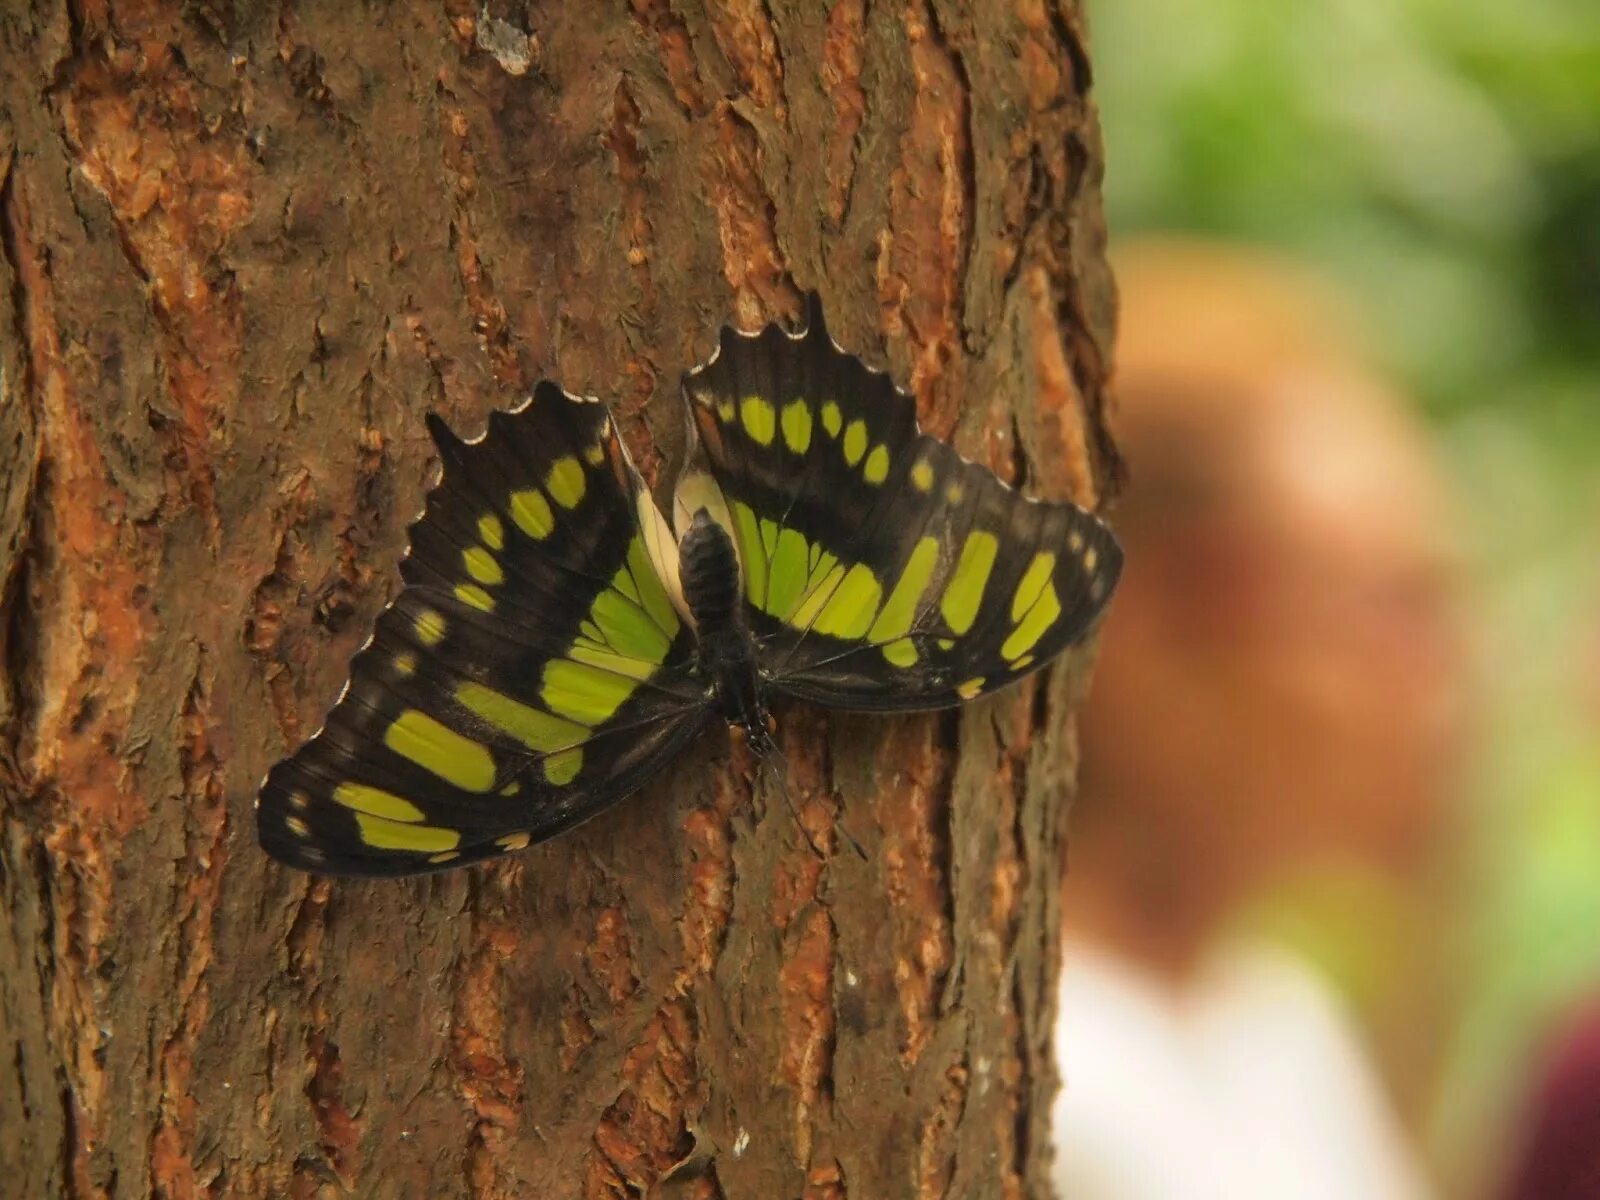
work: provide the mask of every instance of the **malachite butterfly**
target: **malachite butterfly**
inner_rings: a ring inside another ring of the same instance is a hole
[[[1103,609],[1120,575],[1121,550],[1105,524],[1076,505],[1030,500],[918,427],[913,398],[831,341],[815,300],[804,332],[723,330],[718,351],[682,381],[697,446],[675,489],[670,526],[631,462],[605,406],[542,381],[519,408],[491,413],[485,435],[467,442],[429,413],[443,468],[400,567],[404,586],[352,663],[349,681],[321,730],[267,774],[257,804],[258,837],[269,854],[295,867],[338,875],[403,875],[475,863],[559,834],[628,794],[662,769],[714,718],[743,727],[758,751],[769,747],[767,699],[784,694],[833,708],[887,712],[946,708],[1016,682],[1083,638]]]

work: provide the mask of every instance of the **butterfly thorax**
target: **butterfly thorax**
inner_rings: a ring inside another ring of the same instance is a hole
[[[753,642],[744,613],[739,563],[732,538],[724,527],[703,508],[694,517],[679,546],[680,578],[684,600],[697,623],[698,661],[701,674],[714,685],[719,711],[729,723],[742,727],[758,747],[766,743],[768,732]]]

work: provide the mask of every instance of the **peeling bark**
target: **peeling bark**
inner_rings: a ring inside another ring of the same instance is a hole
[[[560,3],[232,4],[39,0],[0,17],[0,898],[0,1154],[15,1195],[77,1197],[803,1197],[807,1199],[1044,1196],[1057,871],[1082,658],[954,715],[849,721],[795,705],[779,713],[793,816],[737,747],[711,737],[666,778],[572,834],[486,870],[391,883],[333,883],[280,871],[254,847],[250,800],[264,769],[319,722],[372,618],[397,588],[395,565],[433,469],[420,416],[430,405],[469,431],[544,374],[615,401],[632,451],[653,478],[682,450],[677,374],[710,351],[718,324],[795,317],[806,289],[823,292],[837,337],[914,387],[925,425],[1039,494],[1092,500],[1118,470],[1103,420],[1112,299],[1098,198],[1100,151],[1075,0],[715,0],[636,0],[599,12]]]

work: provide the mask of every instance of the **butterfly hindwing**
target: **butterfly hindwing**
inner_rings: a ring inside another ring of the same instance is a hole
[[[566,829],[635,788],[694,736],[710,711],[705,688],[692,678],[694,640],[650,559],[640,515],[649,502],[603,406],[542,383],[522,409],[491,414],[488,436],[466,443],[430,416],[445,470],[412,534],[401,572],[407,586],[377,621],[373,637],[352,662],[350,681],[320,733],[270,771],[257,805],[261,844],[291,865],[330,873],[382,875],[441,869],[516,849]]]
[[[712,473],[726,499],[745,575],[747,608],[763,673],[772,689],[842,709],[915,710],[956,704],[1018,679],[1080,639],[1105,605],[1121,569],[1120,548],[1100,520],[1074,505],[1030,500],[918,428],[913,398],[831,342],[814,304],[808,329],[792,336],[773,324],[753,335],[725,329],[716,356],[684,379],[691,413]]]

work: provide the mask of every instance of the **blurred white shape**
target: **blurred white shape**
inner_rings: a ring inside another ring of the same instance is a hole
[[[1069,940],[1062,980],[1055,1050],[1066,1082],[1051,1114],[1056,1150],[1053,1180],[1058,1198],[1073,1200],[1420,1200],[1428,1195],[1345,1012],[1310,968],[1285,951],[1254,946],[1219,953],[1184,990],[1117,957]]]

